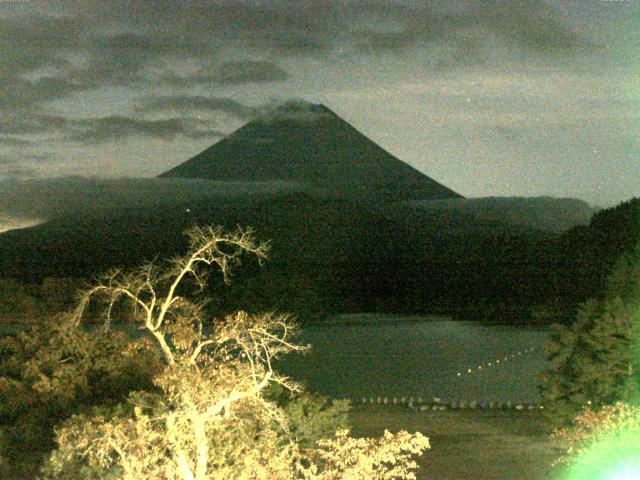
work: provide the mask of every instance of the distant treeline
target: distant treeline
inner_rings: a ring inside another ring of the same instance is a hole
[[[439,257],[416,254],[417,263],[408,262],[405,268],[408,287],[404,289],[407,296],[400,302],[418,311],[429,311],[436,305],[446,312],[493,321],[514,322],[533,319],[540,322],[567,320],[573,317],[575,306],[589,298],[599,296],[603,290],[606,278],[620,254],[631,251],[640,238],[640,199],[636,198],[612,208],[597,212],[588,225],[574,227],[559,235],[538,236],[523,232],[501,232],[469,239],[459,252],[454,249]]]
[[[546,323],[571,320],[579,303],[602,294],[607,276],[620,255],[631,250],[640,239],[640,199],[635,199],[595,214],[589,225],[572,228],[559,236],[531,231],[505,231],[470,229],[463,238],[438,230],[421,233],[431,239],[429,248],[415,240],[415,234],[401,229],[393,222],[378,224],[378,237],[362,243],[363,255],[340,258],[324,256],[324,262],[311,258],[277,262],[281,255],[261,268],[244,269],[227,289],[214,287],[221,310],[239,304],[248,309],[275,309],[295,312],[304,319],[345,312],[442,313],[461,318],[507,323],[533,322]]]

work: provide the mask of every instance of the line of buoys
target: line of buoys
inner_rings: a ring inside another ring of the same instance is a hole
[[[535,351],[535,347],[531,347],[526,349],[515,352],[511,354],[477,366],[478,367],[468,367],[457,372],[456,375],[458,377],[462,377],[466,373],[467,375],[475,372],[476,371],[482,371],[484,366],[485,369],[497,366],[501,364],[503,365],[510,359],[514,359],[518,356],[522,356],[523,354],[532,353]]]

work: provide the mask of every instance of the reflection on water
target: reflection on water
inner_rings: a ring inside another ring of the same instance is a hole
[[[536,387],[536,375],[548,367],[542,356],[542,347],[548,333],[539,329],[484,325],[468,322],[424,319],[420,321],[399,317],[397,321],[390,321],[387,315],[382,322],[370,317],[367,322],[350,322],[343,324],[305,326],[299,342],[312,344],[312,350],[304,356],[295,355],[282,360],[278,366],[281,371],[306,384],[308,389],[333,396],[354,398],[383,396],[392,397],[412,396],[427,399],[436,396],[445,401],[466,399],[533,402],[540,399]]]

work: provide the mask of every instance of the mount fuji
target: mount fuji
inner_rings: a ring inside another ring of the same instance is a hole
[[[283,181],[299,183],[305,186],[343,197],[370,195],[388,201],[450,199],[462,196],[403,162],[376,144],[324,105],[298,101],[290,101],[261,115],[187,161],[164,173],[160,177],[197,178],[220,181],[262,182]]]

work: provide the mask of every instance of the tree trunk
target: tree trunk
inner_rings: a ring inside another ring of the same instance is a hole
[[[206,480],[208,461],[208,439],[206,433],[205,417],[199,415],[193,418],[194,432],[196,443],[196,453],[197,457],[196,464],[196,474],[195,476],[196,480]]]

